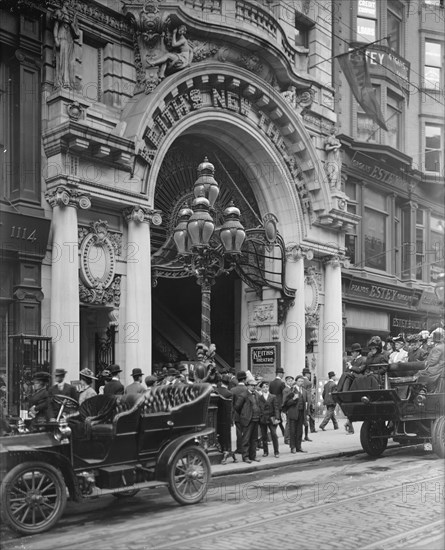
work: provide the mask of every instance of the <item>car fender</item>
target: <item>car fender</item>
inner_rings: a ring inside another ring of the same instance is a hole
[[[214,428],[206,428],[197,432],[186,434],[179,437],[168,443],[159,453],[156,466],[155,479],[158,481],[166,481],[168,477],[169,468],[177,451],[183,447],[188,443],[196,440],[195,444],[199,446],[198,438],[212,434],[214,432]]]

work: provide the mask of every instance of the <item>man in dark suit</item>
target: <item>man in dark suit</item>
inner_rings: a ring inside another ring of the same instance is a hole
[[[242,457],[244,462],[250,463],[253,461],[258,462],[261,460],[256,457],[256,452],[258,436],[258,425],[260,417],[260,413],[259,396],[256,390],[256,386],[257,382],[253,379],[249,379],[247,383],[247,392],[241,394],[236,397],[235,405],[235,409],[238,414],[242,430]]]
[[[227,464],[227,459],[232,456],[233,462],[238,462],[232,449],[231,435],[232,417],[232,403],[233,397],[232,393],[228,388],[231,378],[229,374],[222,374],[220,385],[215,388],[215,392],[219,395],[218,403],[217,428],[218,439],[223,455],[221,464]]]
[[[55,420],[55,414],[52,405],[52,401],[49,389],[48,388],[51,377],[49,373],[41,371],[34,374],[32,378],[33,392],[28,399],[29,407],[28,414],[32,419],[30,427],[31,430],[38,430],[40,425],[46,422]]]
[[[304,422],[304,441],[313,441],[308,437],[309,427],[312,434],[318,432],[315,428],[315,389],[311,379],[312,375],[309,368],[305,367],[302,372],[303,378],[303,388],[306,396],[307,406],[307,417]]]
[[[262,392],[259,397],[260,411],[260,425],[264,457],[268,457],[268,429],[270,433],[274,451],[275,458],[279,458],[279,450],[278,439],[276,431],[276,425],[279,423],[280,411],[278,404],[277,396],[269,392],[269,383],[263,380],[259,385]]]
[[[332,397],[332,393],[336,388],[336,374],[332,371],[328,373],[329,380],[324,386],[322,395],[326,409],[326,413],[324,418],[319,427],[323,431],[325,431],[325,427],[330,420],[332,420],[334,426],[334,430],[338,430],[338,424],[337,419],[335,415],[335,411],[336,403]]]
[[[302,452],[307,452],[302,449],[303,426],[307,411],[307,397],[302,387],[304,379],[302,375],[298,375],[296,378],[291,392],[287,394],[284,404],[284,407],[287,412],[289,427],[289,434],[291,453]]]
[[[240,396],[247,393],[247,388],[245,383],[247,375],[245,371],[239,371],[236,376],[237,378],[238,384],[231,389],[232,397],[232,407],[233,421],[235,425],[236,431],[236,448],[235,453],[242,454],[242,427],[240,421],[239,414],[235,408],[236,399]]]
[[[111,380],[105,384],[104,389],[104,395],[123,395],[125,389],[119,378],[119,373],[122,372],[119,365],[113,364],[108,369],[110,372]]]
[[[280,413],[278,417],[279,422],[278,424],[284,437],[285,431],[281,418],[281,414],[283,403],[283,391],[286,385],[283,379],[284,373],[284,369],[280,367],[276,371],[276,375],[275,379],[270,382],[269,388],[269,392],[277,397],[277,402]]]
[[[64,382],[64,379],[67,373],[66,369],[56,368],[54,374],[56,383],[50,389],[50,393],[53,395],[64,395],[72,398],[78,401],[78,393],[75,387],[68,383]]]

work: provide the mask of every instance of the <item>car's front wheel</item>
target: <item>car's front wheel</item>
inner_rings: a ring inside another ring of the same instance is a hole
[[[181,504],[185,505],[198,503],[206,494],[211,475],[211,469],[210,462],[206,453],[200,447],[194,446],[187,446],[180,449],[174,457],[169,470],[169,490],[174,499]]]
[[[14,530],[21,534],[28,535],[40,533],[49,529],[55,525],[63,513],[67,499],[66,485],[60,471],[51,465],[40,462],[26,462],[16,466],[7,473],[2,481],[0,489],[1,519]]]

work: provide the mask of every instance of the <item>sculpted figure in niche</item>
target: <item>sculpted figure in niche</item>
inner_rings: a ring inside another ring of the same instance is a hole
[[[171,45],[173,51],[168,51],[164,54],[162,54],[156,58],[151,58],[146,55],[146,61],[149,66],[160,66],[158,76],[162,80],[165,76],[166,70],[180,70],[189,66],[190,66],[193,58],[193,50],[185,35],[187,30],[186,25],[181,25],[173,30]]]
[[[341,170],[342,162],[340,150],[341,148],[341,142],[336,138],[337,128],[333,127],[331,130],[331,135],[326,139],[324,148],[327,153],[327,157],[325,169],[330,185],[338,189],[341,189]]]
[[[54,17],[55,22],[53,31],[55,50],[56,69],[55,76],[55,87],[74,88],[75,84],[74,69],[74,40],[80,37],[76,15],[71,16],[65,4],[62,7],[55,12]]]

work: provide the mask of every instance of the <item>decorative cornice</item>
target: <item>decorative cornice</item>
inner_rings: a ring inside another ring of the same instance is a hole
[[[152,225],[158,226],[162,224],[162,219],[161,212],[158,210],[140,207],[141,206],[133,206],[135,207],[124,208],[123,213],[124,218],[128,223],[133,221],[137,223],[148,223]]]
[[[55,190],[47,191],[45,194],[45,198],[52,208],[57,206],[64,207],[69,206],[84,209],[89,209],[91,206],[90,194],[84,193],[76,190],[72,190],[62,186],[58,186]]]
[[[104,288],[103,285],[98,285],[93,288],[88,288],[81,282],[79,282],[79,298],[82,303],[96,304],[112,306],[118,307],[120,303],[121,288],[120,290],[121,279],[121,275],[115,275],[111,284],[108,288]]]

